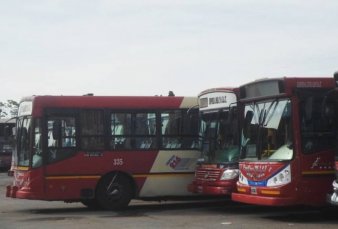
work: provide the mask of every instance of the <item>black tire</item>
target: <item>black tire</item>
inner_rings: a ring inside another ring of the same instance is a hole
[[[96,199],[86,199],[79,201],[84,205],[90,209],[95,210],[97,210],[102,209],[100,205]]]
[[[97,187],[96,192],[96,199],[98,203],[103,209],[110,210],[119,210],[123,209],[127,207],[132,197],[132,186],[130,180],[125,176],[121,174],[116,173],[110,174],[103,177],[100,181]]]

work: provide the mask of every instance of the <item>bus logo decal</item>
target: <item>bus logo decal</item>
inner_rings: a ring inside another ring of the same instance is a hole
[[[315,161],[312,164],[311,169],[334,169],[334,168],[333,164],[329,161],[325,162],[326,161],[322,161],[320,157],[317,157]]]
[[[191,159],[189,158],[182,158],[178,156],[174,155],[166,162],[166,165],[170,167],[175,170],[188,170],[191,163]]]

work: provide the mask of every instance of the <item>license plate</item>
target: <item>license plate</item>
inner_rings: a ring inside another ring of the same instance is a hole
[[[255,187],[251,187],[251,194],[255,194],[256,196],[257,192],[257,188]]]

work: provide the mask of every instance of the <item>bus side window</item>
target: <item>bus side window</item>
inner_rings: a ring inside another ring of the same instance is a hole
[[[188,113],[184,110],[176,110],[172,111],[165,112],[161,114],[162,134],[162,147],[168,149],[194,149],[198,148],[198,126],[193,124],[197,122],[198,115],[197,110],[194,114],[194,112]]]
[[[101,110],[86,110],[81,112],[80,116],[81,136],[81,148],[84,150],[103,150],[104,148],[104,118],[103,111]]]
[[[74,148],[76,147],[76,138],[75,117],[58,117],[50,117],[47,122],[48,130],[47,135],[48,157],[48,161],[51,162],[61,160],[66,158],[70,156],[75,152]]]
[[[139,113],[135,114],[135,119],[134,132],[133,130],[135,141],[135,148],[140,149],[150,149],[156,147],[157,147],[156,140],[156,114],[154,113]]]
[[[187,113],[183,112],[183,130],[182,128],[183,139],[182,148],[187,149],[199,149],[198,135],[199,133],[198,124],[195,123],[198,123],[198,109],[192,109]]]
[[[181,138],[179,138],[180,129],[181,121],[180,123],[181,117],[181,112],[178,110],[174,110],[176,111],[172,111],[166,112],[161,114],[162,132],[162,147],[168,149],[174,149],[181,148]]]
[[[124,113],[120,112],[122,113],[112,113],[111,116],[111,136],[110,147],[113,149],[131,149],[131,114],[129,113]]]

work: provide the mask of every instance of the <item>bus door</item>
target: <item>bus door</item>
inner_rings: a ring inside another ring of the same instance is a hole
[[[79,173],[78,168],[83,167],[78,165],[81,161],[75,159],[79,148],[78,141],[78,128],[76,128],[77,116],[76,112],[63,110],[62,111],[54,110],[52,111],[47,111],[46,114],[43,125],[43,130],[44,142],[45,142],[43,162],[47,165],[45,168],[45,187],[46,195],[62,197],[71,195],[66,190],[73,190],[69,187],[77,184],[74,181],[75,176],[71,176]],[[33,154],[33,167],[38,167],[39,165],[38,155]],[[74,160],[68,160],[73,156]],[[77,166],[73,166],[76,162]]]
[[[323,107],[322,112],[325,118],[329,119],[327,120],[333,119],[333,123],[332,124],[334,131],[334,140],[335,162],[335,180],[332,182],[331,189],[327,196],[327,200],[330,204],[337,205],[338,205],[338,143],[338,92],[337,88],[334,90],[329,92],[323,104]],[[338,75],[336,72],[335,75],[335,79],[336,77],[337,79]]]
[[[321,203],[326,197],[324,190],[330,191],[334,175],[334,153],[333,149],[335,137],[334,134],[334,120],[332,114],[331,117],[323,114],[323,109],[328,109],[322,106],[328,90],[303,89],[303,90],[298,91],[299,99],[299,111],[300,139],[300,164],[301,174],[300,191],[299,195],[308,201],[315,204],[316,202]]]

